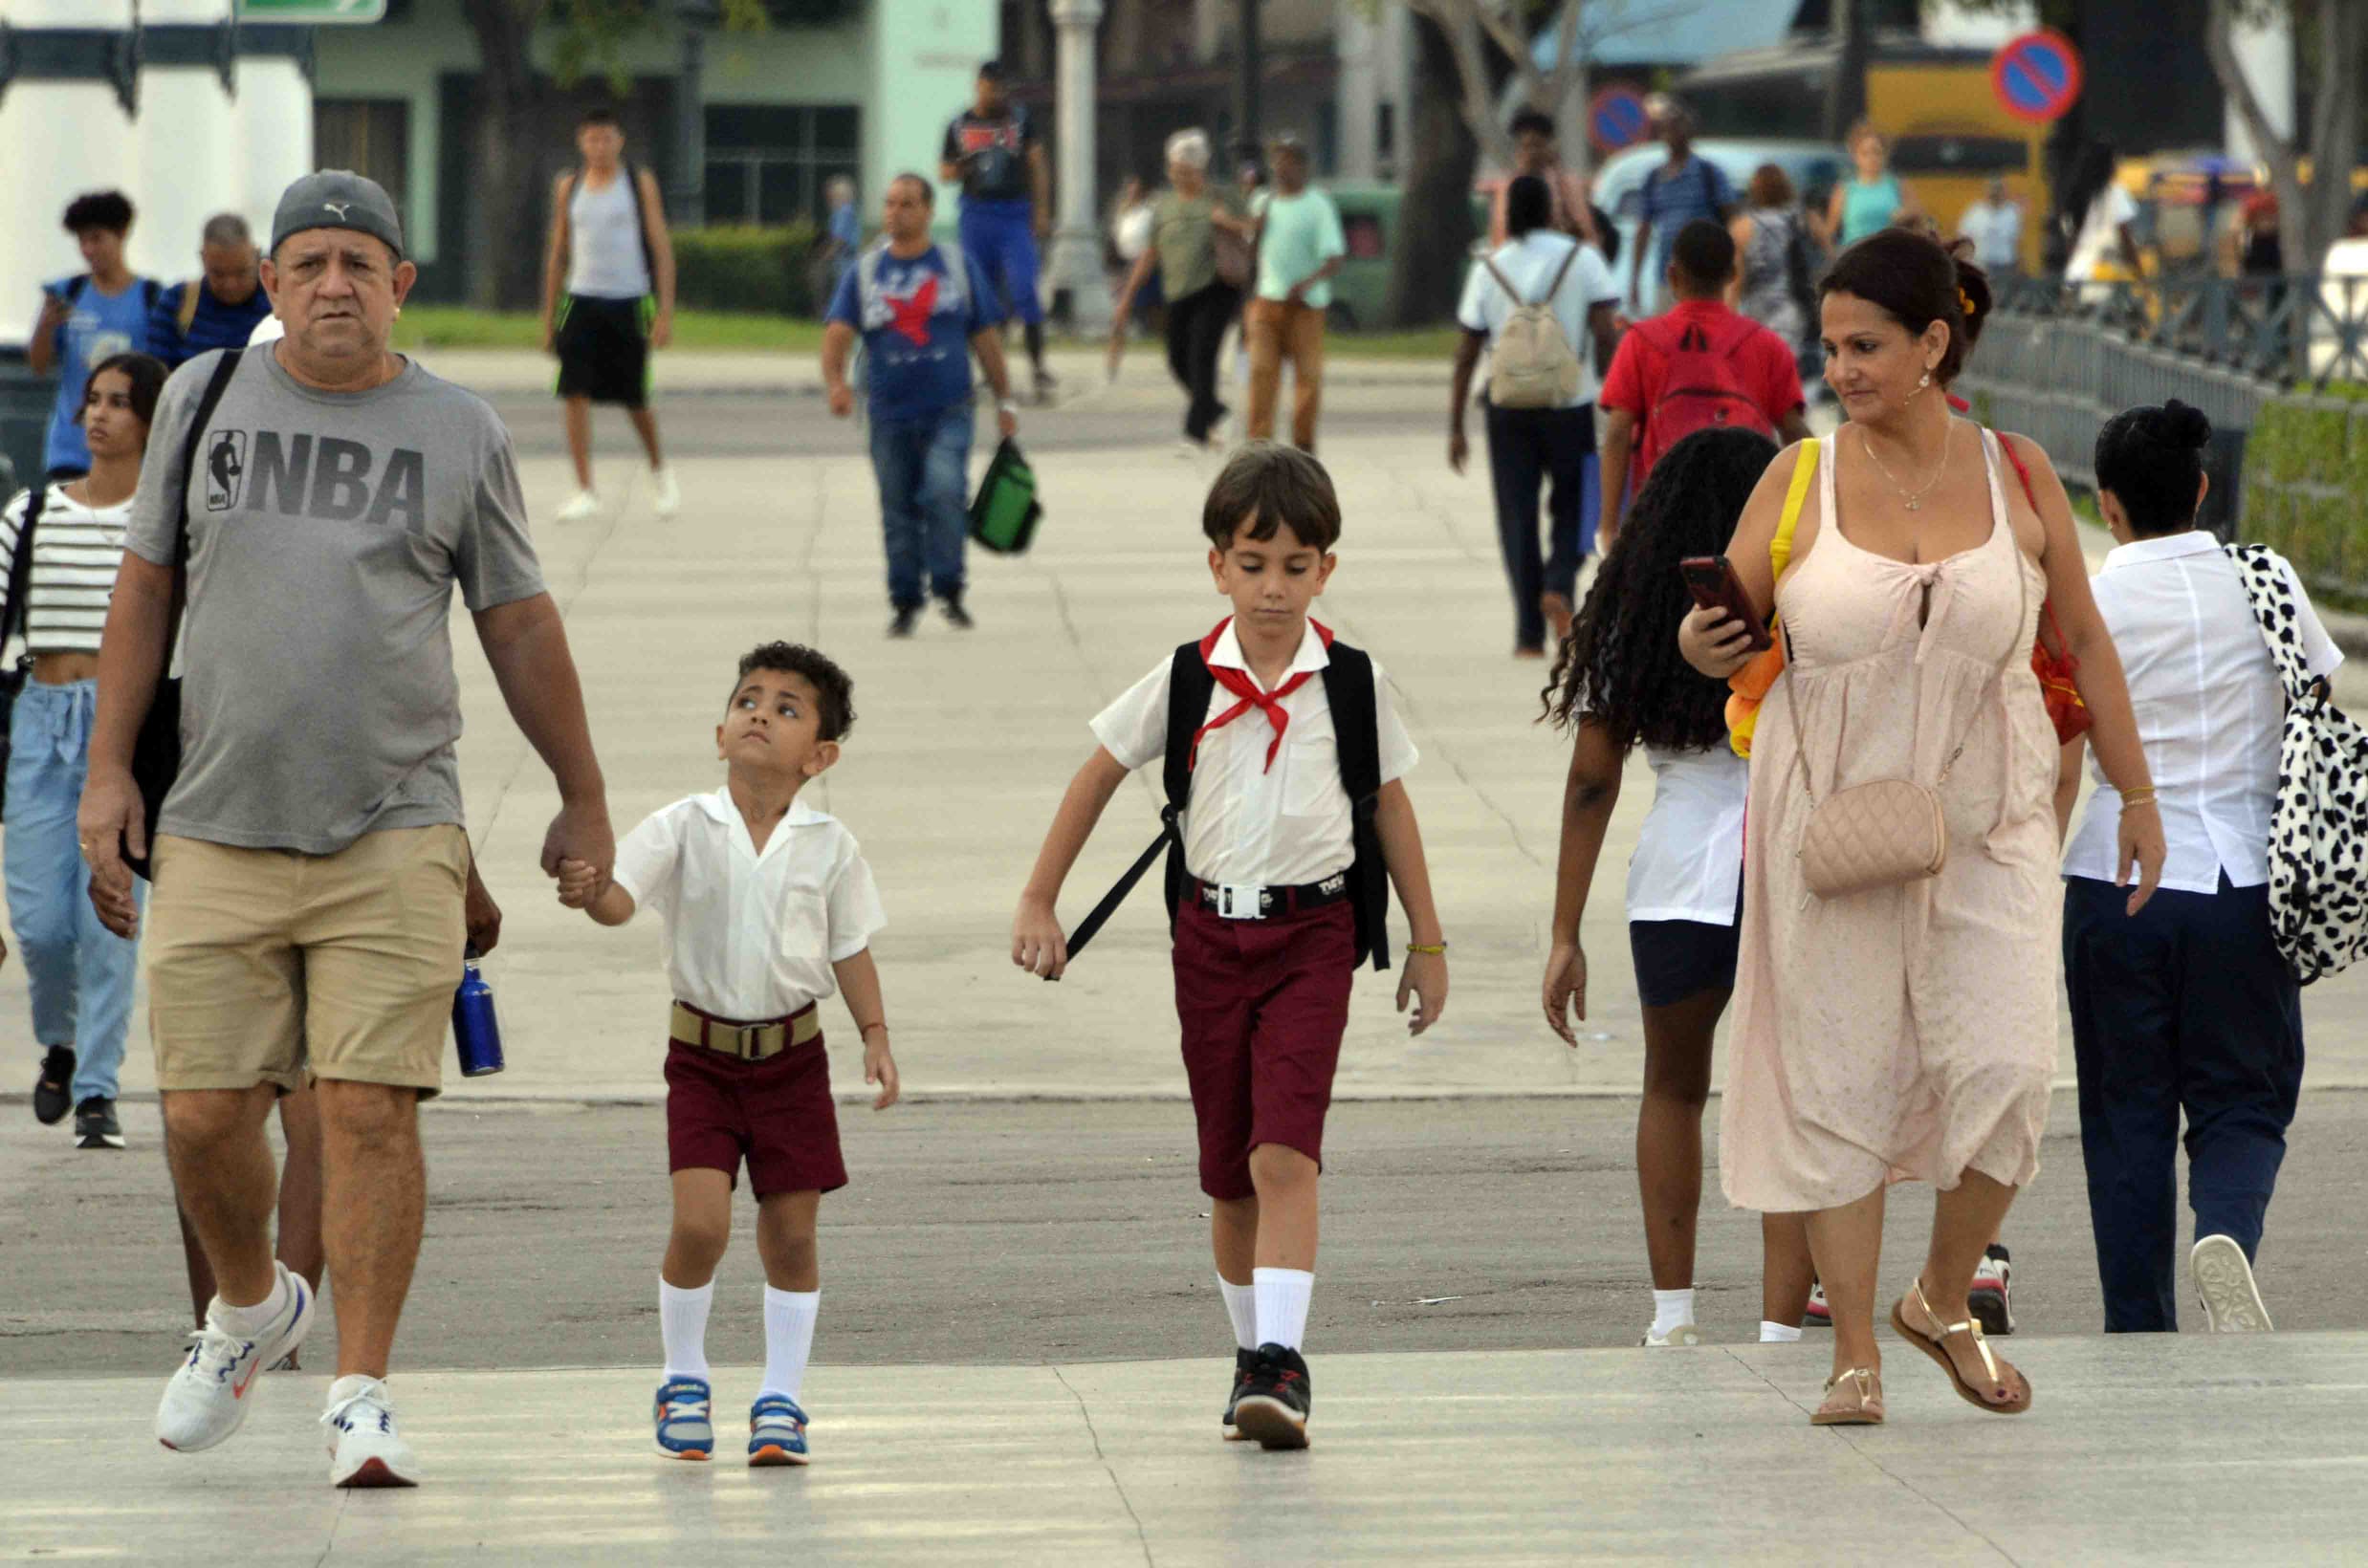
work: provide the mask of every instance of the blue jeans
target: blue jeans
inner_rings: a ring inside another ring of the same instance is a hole
[[[30,989],[33,1037],[37,1047],[74,1044],[78,1058],[71,1091],[76,1103],[92,1097],[116,1098],[135,980],[138,944],[116,937],[100,925],[87,896],[89,874],[78,848],[77,816],[85,774],[96,682],[51,686],[28,680],[14,705],[7,772],[5,834],[0,834],[0,866],[4,866],[10,916]],[[144,900],[145,882],[135,882],[135,894]]]
[[[870,446],[881,500],[890,602],[897,609],[917,608],[925,602],[924,571],[930,592],[941,599],[956,599],[963,593],[968,511],[968,459],[973,437],[974,411],[967,399],[931,420],[871,424]]]

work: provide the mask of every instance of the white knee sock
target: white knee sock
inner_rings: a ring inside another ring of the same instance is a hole
[[[1239,1348],[1256,1350],[1260,1344],[1256,1289],[1255,1285],[1236,1285],[1219,1274],[1218,1281]]]
[[[713,1283],[691,1289],[677,1288],[660,1278],[661,1325],[666,1356],[666,1376],[709,1379],[710,1369],[704,1348],[704,1338],[713,1293]]]
[[[1257,1336],[1261,1343],[1275,1343],[1295,1351],[1302,1349],[1312,1292],[1312,1272],[1277,1268],[1258,1268],[1254,1270]]]
[[[1759,1341],[1765,1343],[1788,1342],[1799,1342],[1803,1337],[1802,1329],[1796,1325],[1787,1325],[1765,1319],[1760,1322]]]
[[[1651,1333],[1655,1337],[1663,1337],[1676,1328],[1694,1325],[1694,1288],[1673,1291],[1654,1290],[1655,1313]]]
[[[766,1370],[758,1397],[777,1394],[794,1401],[799,1398],[809,1357],[819,1308],[819,1292],[784,1292],[767,1284],[764,1291]]]

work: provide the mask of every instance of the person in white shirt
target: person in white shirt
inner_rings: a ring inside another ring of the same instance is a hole
[[[2094,582],[2095,599],[2125,670],[2169,846],[2157,896],[2130,916],[2114,840],[2123,798],[2102,778],[2065,856],[2064,955],[2072,1019],[2088,1187],[2109,1332],[2175,1330],[2176,1158],[2183,1111],[2195,1237],[2189,1271],[2210,1328],[2221,1333],[2271,1327],[2250,1272],[2302,1079],[2304,1051],[2298,985],[2273,941],[2269,897],[2269,838],[2278,789],[2284,691],[2233,559],[2193,521],[2208,484],[2200,460],[2210,431],[2201,412],[2178,403],[2126,411],[2103,427],[2095,457],[2100,508],[2119,543]],[[2297,630],[2311,675],[2325,680],[2342,660],[2296,580]],[[2069,813],[2084,745],[2066,747],[2059,814]]]
[[[750,1412],[750,1466],[807,1464],[806,1413],[797,1405],[820,1305],[816,1227],[820,1196],[846,1184],[818,1011],[820,1001],[840,991],[862,1036],[865,1082],[878,1085],[875,1111],[893,1105],[901,1093],[869,939],[886,925],[872,877],[851,833],[833,817],[798,801],[800,791],[835,764],[854,718],[849,679],[837,664],[810,647],[773,642],[744,657],[715,746],[729,772],[724,789],[680,801],[650,817],[619,844],[612,882],[582,861],[562,862],[559,900],[605,926],[621,926],[647,906],[664,921],[664,955],[674,994],[666,1078],[673,1221],[658,1290],[667,1367],[655,1403],[656,1440],[662,1453],[704,1461],[715,1448],[705,1336],[716,1268],[729,1242],[733,1188],[744,1161],[758,1206],[757,1243],[764,1269],[765,1377]]]
[[[1169,881],[1176,1010],[1200,1144],[1200,1186],[1211,1200],[1213,1253],[1238,1346],[1222,1429],[1270,1449],[1306,1448],[1311,1387],[1302,1348],[1313,1286],[1323,1130],[1357,966],[1387,968],[1387,880],[1394,882],[1412,930],[1396,1007],[1420,999],[1410,1032],[1420,1035],[1441,1013],[1448,991],[1445,952],[1414,810],[1401,777],[1417,760],[1378,664],[1308,616],[1335,566],[1342,513],[1328,475],[1310,454],[1270,443],[1250,443],[1226,464],[1203,508],[1209,569],[1234,612],[1199,642],[1184,643],[1092,721],[1098,746],[1069,785],[1020,900],[1014,926],[1014,965],[1051,980],[1066,971],[1073,947],[1055,912],[1061,887],[1108,801],[1133,770],[1161,761],[1168,807]],[[1074,938],[1081,947],[1106,906]]]
[[[1629,866],[1626,904],[1645,1052],[1635,1155],[1655,1306],[1645,1346],[1697,1345],[1694,1264],[1703,1166],[1701,1120],[1709,1090],[1714,1034],[1735,986],[1748,764],[1730,747],[1724,717],[1725,688],[1697,676],[1676,652],[1676,627],[1692,605],[1677,563],[1721,553],[1752,490],[1778,449],[1756,431],[1724,428],[1697,432],[1677,444],[1655,468],[1603,564],[1559,658],[1546,694],[1546,717],[1573,735],[1543,998],[1547,1024],[1575,1050],[1574,1019],[1588,1018],[1590,970],[1579,931],[1630,752],[1640,745],[1655,774],[1655,794]],[[1797,1340],[1812,1280],[1807,1232],[1800,1215],[1764,1215],[1763,1341]]]
[[[1596,464],[1593,406],[1600,374],[1615,348],[1618,289],[1598,250],[1552,228],[1552,196],[1544,179],[1523,174],[1509,184],[1505,204],[1511,242],[1472,265],[1457,313],[1463,333],[1455,358],[1450,414],[1449,463],[1460,474],[1468,455],[1464,415],[1479,359],[1519,307],[1549,302],[1565,340],[1581,361],[1577,388],[1563,407],[1486,409],[1492,484],[1504,562],[1514,599],[1517,658],[1544,658],[1546,631],[1567,637],[1587,541],[1585,531],[1598,509],[1589,490]],[[1538,531],[1541,490],[1550,475],[1549,547],[1542,559]]]
[[[2019,268],[2024,217],[2023,207],[2009,198],[2004,177],[1992,178],[1983,198],[1969,205],[1961,216],[1958,233],[1973,242],[1976,261],[1995,281]]]

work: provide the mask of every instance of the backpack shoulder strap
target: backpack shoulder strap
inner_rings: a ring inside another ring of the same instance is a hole
[[[2249,608],[2291,704],[2303,702],[2314,686],[2298,642],[2291,588],[2274,552],[2268,545],[2248,543],[2223,546],[2238,570]]]
[[[646,271],[649,276],[653,293],[656,288],[657,274],[647,212],[644,207],[639,169],[629,159],[621,159],[621,167],[636,221],[636,228]]]
[[[1216,683],[1195,641],[1180,644],[1172,656],[1167,714],[1167,737],[1163,765],[1163,788],[1169,810],[1179,817],[1189,802],[1195,737],[1205,721]]]
[[[1524,303],[1520,293],[1498,266],[1493,254],[1484,253],[1480,258],[1481,265],[1485,268],[1498,285],[1517,308]]]
[[[196,468],[205,433],[245,350],[234,348],[224,351],[212,371],[198,403],[183,444],[181,471],[174,491],[177,503],[173,565],[177,571],[185,567],[188,550],[188,487]]]
[[[49,480],[38,477],[27,490],[13,547],[4,600],[0,600],[0,642],[24,622],[29,633],[29,599],[33,532],[46,504]]]
[[[1360,963],[1370,957],[1376,969],[1389,968],[1386,929],[1388,890],[1386,869],[1374,818],[1381,787],[1376,684],[1372,661],[1364,651],[1336,641],[1330,647],[1323,680],[1334,728],[1337,759],[1344,789],[1351,803],[1354,860],[1351,870]]]
[[[966,255],[957,242],[951,240],[937,241],[949,294],[948,304],[955,309],[967,310],[970,293]]]
[[[1564,261],[1556,271],[1548,287],[1539,303],[1549,303],[1555,297],[1568,273],[1578,257],[1580,242],[1573,240],[1571,248],[1566,254]]]
[[[148,315],[153,315],[162,293],[162,285],[155,278],[142,278],[143,312]]]
[[[64,297],[69,304],[77,303],[90,285],[91,275],[86,272],[69,279],[65,287]]]

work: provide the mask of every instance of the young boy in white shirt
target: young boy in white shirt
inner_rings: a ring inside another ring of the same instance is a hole
[[[723,790],[684,799],[648,817],[620,844],[610,882],[581,861],[562,861],[559,902],[613,927],[648,905],[664,920],[666,963],[675,994],[666,1072],[673,1221],[659,1285],[666,1368],[655,1405],[656,1443],[666,1454],[703,1461],[713,1452],[712,1393],[703,1343],[715,1270],[728,1245],[736,1171],[744,1160],[758,1205],[757,1245],[765,1269],[766,1376],[751,1410],[751,1466],[807,1464],[806,1416],[798,1404],[820,1301],[815,1223],[821,1195],[846,1184],[817,1005],[836,990],[843,993],[864,1041],[865,1082],[879,1085],[874,1110],[890,1107],[900,1093],[869,938],[886,924],[871,875],[851,834],[833,817],[798,803],[800,790],[833,765],[854,718],[849,677],[815,649],[773,642],[746,655],[715,743],[729,773]]]
[[[1204,639],[1184,644],[1092,722],[1099,746],[1068,788],[1019,906],[1013,961],[1042,977],[1059,979],[1070,953],[1054,907],[1063,882],[1112,795],[1134,769],[1164,758],[1176,1008],[1199,1137],[1201,1187],[1211,1197],[1214,1259],[1239,1347],[1224,1432],[1273,1448],[1305,1448],[1311,1396],[1303,1344],[1313,1282],[1322,1133],[1357,965],[1386,968],[1387,880],[1394,882],[1413,930],[1396,1007],[1420,997],[1410,1030],[1419,1035],[1439,1016],[1447,996],[1447,963],[1414,814],[1399,777],[1417,760],[1377,664],[1308,617],[1335,566],[1341,512],[1327,473],[1310,454],[1269,443],[1250,443],[1225,466],[1203,507],[1210,572],[1234,612]]]

